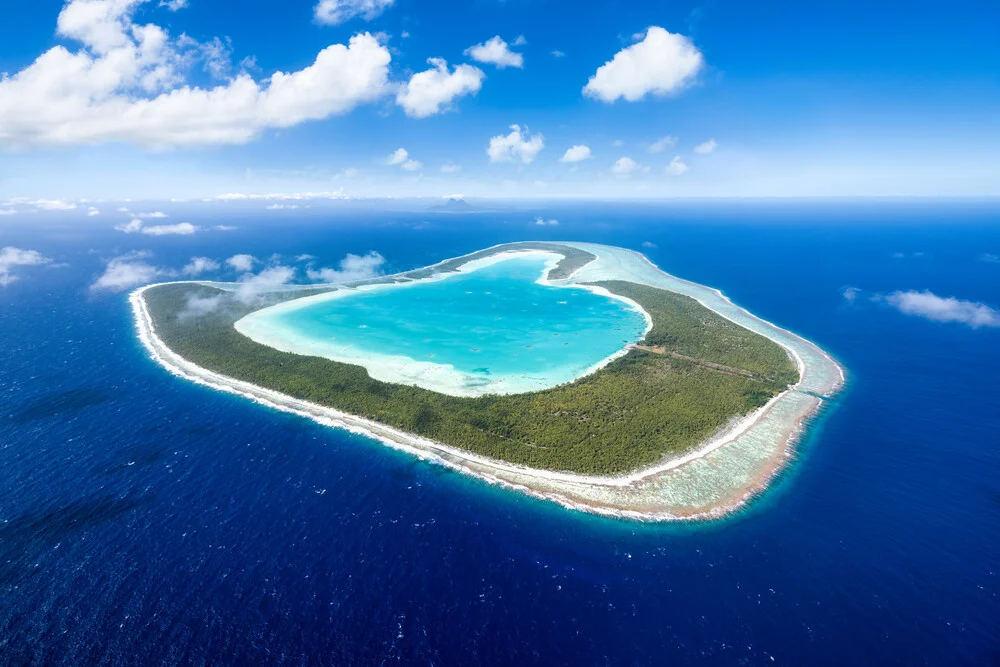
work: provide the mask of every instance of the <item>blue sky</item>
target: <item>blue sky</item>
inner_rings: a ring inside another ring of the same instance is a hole
[[[347,0],[224,1],[220,0],[38,0],[6,6],[0,28],[0,124],[0,199],[188,199],[235,193],[341,192],[353,196],[609,197],[939,195],[1000,195],[1000,11],[995,2],[623,2]],[[469,50],[495,38],[492,49]],[[271,76],[288,72],[282,88]]]

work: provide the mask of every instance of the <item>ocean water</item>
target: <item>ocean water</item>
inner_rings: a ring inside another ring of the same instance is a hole
[[[877,297],[896,290],[919,289],[1000,306],[1000,265],[981,257],[1000,254],[1000,204],[875,202],[679,203],[654,206],[527,204],[469,216],[315,208],[279,218],[246,208],[167,211],[201,225],[236,224],[236,232],[140,239],[110,231],[116,220],[44,215],[0,222],[0,244],[37,249],[53,259],[52,267],[20,270],[21,280],[0,291],[0,662],[7,664],[762,664],[992,664],[1000,660],[1000,352],[1000,330],[939,323],[899,313]],[[239,252],[290,258],[307,251],[328,267],[347,254],[377,250],[388,259],[387,270],[406,270],[501,242],[525,239],[593,241],[635,248],[675,275],[719,288],[741,305],[822,345],[848,369],[848,387],[811,427],[795,461],[775,487],[734,518],[701,525],[646,525],[583,515],[442,470],[371,442],[173,378],[149,360],[136,342],[125,295],[87,291],[109,256],[150,249],[156,266],[178,268],[192,255],[223,257]],[[561,220],[556,229],[530,224],[537,214]],[[847,286],[861,289],[853,302],[841,296]]]
[[[538,283],[559,255],[547,254],[511,258],[440,279],[309,298],[300,302],[289,302],[249,315],[237,324],[240,331],[261,343],[287,351],[306,353],[364,366],[376,379],[419,386],[455,395],[535,391],[570,382],[643,337],[647,326],[645,318],[633,303],[585,290]]]

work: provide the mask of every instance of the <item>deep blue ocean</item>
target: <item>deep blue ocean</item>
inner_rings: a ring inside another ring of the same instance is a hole
[[[890,664],[979,665],[1000,663],[1000,329],[938,323],[902,314],[871,296],[911,288],[1000,306],[1000,264],[978,258],[1000,254],[1000,204],[959,202],[731,202],[659,204],[518,204],[489,213],[443,214],[409,210],[374,212],[349,204],[285,212],[221,205],[168,209],[175,221],[239,226],[236,231],[154,238],[113,232],[113,213],[91,218],[65,213],[0,219],[0,245],[35,249],[54,259],[52,267],[18,269],[19,280],[0,291],[0,664],[432,664],[443,665]],[[313,254],[328,267],[348,253],[380,252],[389,271],[414,268],[501,242],[527,239],[595,241],[641,250],[669,273],[721,289],[739,304],[822,345],[848,369],[849,386],[812,426],[794,463],[771,490],[735,517],[707,524],[655,525],[596,518],[483,484],[366,440],[174,378],[146,357],[135,336],[126,294],[87,291],[109,257],[133,250],[153,250],[156,265],[178,268],[192,256]],[[558,226],[535,227],[535,215],[561,220]],[[841,295],[846,286],[863,290],[852,303]]]

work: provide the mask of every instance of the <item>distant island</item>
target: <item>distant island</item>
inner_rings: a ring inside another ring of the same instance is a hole
[[[599,513],[649,519],[709,518],[731,511],[764,486],[783,465],[804,422],[844,382],[841,368],[818,347],[737,307],[717,291],[669,276],[633,251],[593,244],[524,242],[501,245],[418,270],[348,285],[310,285],[245,295],[240,284],[181,281],[139,288],[131,298],[141,339],[156,360],[179,375],[283,409],[360,432],[443,465],[571,507]]]
[[[455,196],[447,198],[443,204],[437,204],[431,207],[431,211],[442,212],[467,213],[473,211],[473,206],[462,197]]]

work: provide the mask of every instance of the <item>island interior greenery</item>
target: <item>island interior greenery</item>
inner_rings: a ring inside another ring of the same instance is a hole
[[[501,396],[455,397],[416,387],[373,380],[364,367],[284,352],[256,343],[235,330],[234,322],[263,304],[244,305],[232,298],[214,312],[196,317],[182,317],[190,298],[226,295],[221,289],[198,283],[175,283],[149,288],[144,295],[156,334],[173,352],[202,367],[227,376],[404,430],[476,454],[534,468],[589,474],[614,475],[631,472],[692,449],[738,417],[757,408],[798,380],[798,371],[783,347],[719,316],[691,298],[657,288],[621,281],[594,283],[637,302],[651,315],[653,327],[641,344],[599,371],[569,384],[534,393]],[[437,265],[435,272],[450,271],[466,261],[507,249],[532,248],[563,252],[564,259],[550,274],[550,278],[565,278],[593,257],[583,251],[554,244],[512,244]],[[306,295],[306,291],[271,296],[270,303]],[[405,279],[416,279],[429,274],[427,269],[401,275]]]

